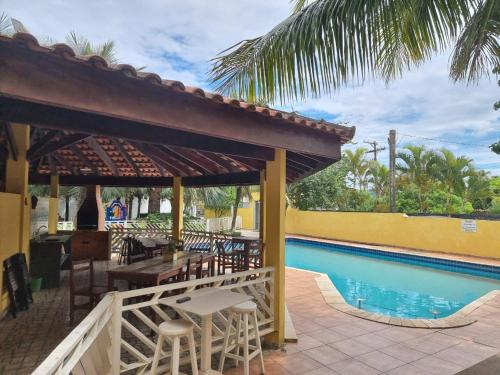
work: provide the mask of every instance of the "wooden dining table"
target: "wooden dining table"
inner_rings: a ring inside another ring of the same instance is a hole
[[[215,260],[215,255],[211,254],[195,252],[190,252],[181,257],[176,260],[168,261],[164,261],[163,257],[159,256],[116,268],[107,271],[108,277],[108,290],[114,290],[114,284],[116,280],[122,280],[136,283],[142,285],[152,285],[150,286],[160,285],[161,281],[168,279],[177,275],[182,268],[186,266],[189,258],[193,262],[198,261],[203,254],[203,262],[208,263],[212,262],[212,267]],[[210,269],[214,270],[215,266]]]

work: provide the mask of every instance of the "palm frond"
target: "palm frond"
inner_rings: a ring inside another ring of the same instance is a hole
[[[0,16],[0,35],[11,35],[13,31],[11,21],[10,23],[10,19],[6,13],[1,13]]]
[[[450,45],[469,16],[470,4],[478,0],[350,0],[317,0],[307,5],[307,1],[297,0],[295,4],[297,11],[263,36],[243,41],[224,51],[212,61],[211,79],[222,93],[244,98],[253,101],[259,98],[269,103],[299,99],[331,92],[351,81],[359,82],[376,73],[380,74],[387,80],[396,77],[403,71],[428,59],[435,51],[443,49]]]
[[[471,83],[477,82],[481,76],[488,76],[490,71],[500,65],[500,46],[499,42],[500,28],[500,1],[496,0],[485,0],[480,2],[473,16],[469,19],[456,43],[452,57],[450,76],[455,81],[467,81]]]

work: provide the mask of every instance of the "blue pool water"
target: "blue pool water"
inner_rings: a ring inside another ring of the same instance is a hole
[[[439,311],[438,317],[449,316],[474,300],[495,289],[500,289],[500,273],[498,269],[472,269],[466,265],[441,263],[432,263],[432,260],[422,261],[415,257],[397,258],[386,253],[358,250],[351,247],[289,239],[286,244],[286,266],[326,273],[347,302],[356,307],[359,298],[364,299],[361,306],[364,310],[402,318],[433,318],[432,310]]]

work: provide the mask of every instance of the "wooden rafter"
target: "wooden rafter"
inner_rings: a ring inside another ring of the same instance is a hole
[[[55,136],[60,132],[56,130],[49,130],[48,132],[43,135],[39,137],[35,141],[30,147],[28,151],[28,160],[30,155],[31,154],[35,154],[37,153],[51,141],[52,141]],[[39,130],[38,128],[35,129]]]
[[[158,157],[157,153],[153,152],[147,147],[144,145],[134,142],[130,142],[130,144],[142,153],[156,164],[166,170],[170,175],[174,176],[178,176],[180,175],[180,171],[179,171],[174,167],[165,162],[162,158]]]
[[[14,161],[18,161],[18,150],[17,145],[15,141],[11,126],[12,125],[8,122],[2,121],[1,124],[3,129],[4,129],[7,140],[9,146],[10,152]]]
[[[133,160],[128,153],[124,148],[119,139],[114,138],[110,138],[111,141],[115,147],[122,157],[122,158],[126,160],[126,161],[132,169],[133,169],[137,176],[142,177],[143,175],[140,168],[137,165]]]
[[[53,153],[49,156],[56,160],[59,164],[63,166],[72,174],[76,175],[80,174],[77,168],[71,165],[67,159],[63,156],[56,153]]]
[[[68,148],[79,158],[79,159],[85,166],[85,167],[89,169],[94,173],[98,175],[99,175],[99,170],[76,145],[73,145]]]
[[[185,158],[189,159],[191,162],[196,164],[197,166],[205,171],[204,174],[215,174],[219,173],[219,169],[217,165],[215,165],[194,150],[191,150],[182,148],[175,148],[175,151],[181,155]]]
[[[238,171],[235,169],[238,169],[232,164],[230,160],[227,160],[221,156],[215,153],[209,152],[203,152],[203,156],[205,156],[205,157],[229,172],[229,173]]]
[[[166,153],[175,158],[176,158],[193,169],[201,173],[202,174],[206,173],[207,170],[183,155],[175,150],[174,148],[165,146],[160,146],[161,150]]]
[[[36,160],[40,157],[54,152],[58,150],[72,145],[88,138],[89,136],[86,134],[81,134],[75,133],[63,137],[56,141],[40,143],[40,141],[29,149],[27,153],[27,158],[30,162]],[[34,151],[31,150],[34,149]]]
[[[122,175],[121,171],[116,165],[114,162],[107,153],[97,141],[94,137],[87,137],[86,142],[89,146],[98,156],[108,167],[112,172],[115,175],[120,176]]]

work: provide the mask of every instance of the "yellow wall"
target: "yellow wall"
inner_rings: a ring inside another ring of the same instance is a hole
[[[286,217],[286,234],[293,234],[354,242],[401,247],[431,251],[460,254],[500,259],[500,221],[477,220],[477,233],[463,232],[461,226],[461,219],[438,217],[413,217],[397,213],[361,213],[300,211],[293,209],[288,209]]]
[[[0,298],[0,313],[8,306],[8,294],[3,289],[3,260],[20,251],[20,212],[19,208],[21,203],[20,199],[20,195],[0,192],[0,267],[2,267],[2,276],[0,279],[0,289],[2,292]]]
[[[255,229],[255,219],[254,214],[256,201],[260,200],[260,192],[251,192],[252,199],[249,204],[249,208],[238,208],[238,212],[237,215],[242,217],[242,229],[250,230]],[[217,215],[214,209],[204,209],[204,215],[205,219],[221,217],[227,217],[231,216],[231,211],[227,210]]]

